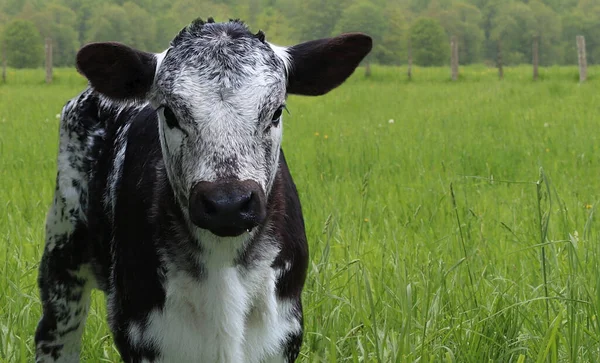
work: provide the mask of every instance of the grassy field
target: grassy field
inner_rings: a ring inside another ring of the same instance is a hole
[[[591,68],[589,82],[579,86],[576,68],[542,68],[539,82],[532,82],[530,67],[506,68],[506,79],[498,82],[495,70],[479,66],[462,68],[461,82],[449,82],[449,69],[415,69],[413,82],[407,82],[403,69],[375,67],[371,79],[364,79],[362,69],[342,87],[321,98],[291,97],[288,104],[292,115],[285,118],[284,149],[303,202],[312,259],[305,291],[306,335],[301,362],[596,362],[600,360],[600,224],[595,212],[600,199],[600,117],[599,68]],[[57,69],[55,84],[44,85],[42,71],[8,71],[8,83],[0,86],[0,362],[32,362],[33,332],[41,313],[36,281],[37,268],[43,245],[43,222],[53,193],[56,162],[58,114],[64,102],[82,89],[86,82],[72,70]],[[104,295],[96,292],[84,337],[83,362],[119,361],[105,322]]]

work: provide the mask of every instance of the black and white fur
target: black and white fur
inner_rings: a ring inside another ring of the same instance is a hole
[[[308,250],[299,198],[281,149],[282,127],[280,115],[288,94],[321,95],[342,84],[371,49],[371,38],[362,34],[348,34],[280,48],[265,41],[263,32],[253,35],[240,20],[217,24],[211,19],[206,23],[198,19],[182,30],[163,54],[141,52],[117,43],[92,43],[79,50],[77,58],[78,69],[89,81],[91,86],[66,104],[61,115],[56,191],[46,224],[46,243],[38,277],[44,311],[35,335],[36,362],[77,362],[92,288],[106,292],[109,324],[117,347],[125,362],[295,362],[303,337],[302,291],[308,265]],[[206,199],[216,194],[230,196],[249,187],[254,207],[242,226],[227,219],[207,222]],[[212,186],[210,190],[197,191],[199,184]]]

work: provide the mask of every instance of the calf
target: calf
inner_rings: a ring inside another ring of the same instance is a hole
[[[77,54],[77,69],[89,80],[90,86],[62,108],[56,190],[46,224],[46,243],[38,277],[44,313],[35,332],[36,362],[74,362],[79,361],[81,338],[93,288],[101,289],[107,296],[108,319],[117,349],[125,362],[294,362],[299,354],[303,334],[302,291],[307,270],[308,250],[301,207],[296,189],[281,149],[282,115],[288,94],[322,95],[343,83],[373,46],[368,36],[356,33],[279,48],[267,42],[263,33],[252,34],[241,21],[218,22],[195,20],[175,37],[167,50],[159,54],[146,53],[117,43],[95,43],[84,46]]]

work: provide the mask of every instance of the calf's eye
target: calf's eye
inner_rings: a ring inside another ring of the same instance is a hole
[[[278,108],[273,115],[272,120],[273,125],[275,125],[275,126],[279,124],[282,114],[282,112],[285,106],[282,106]]]
[[[163,108],[163,114],[165,118],[168,127],[172,129],[172,128],[179,127],[179,124],[175,115],[172,110],[169,107],[165,106]]]

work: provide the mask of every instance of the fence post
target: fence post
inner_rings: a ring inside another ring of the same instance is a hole
[[[52,39],[48,37],[45,41],[45,56],[46,64],[45,62],[46,74],[46,83],[49,83],[48,84],[52,82],[52,71],[53,73],[52,64]]]
[[[458,71],[459,66],[458,51],[458,44],[457,37],[452,35],[451,40],[451,64],[452,80],[455,81],[458,79]]]
[[[503,81],[504,75],[503,68],[502,49],[502,43],[500,39],[497,42],[497,57],[496,62],[498,70],[499,79]]]
[[[586,49],[585,40],[584,36],[580,35],[576,37],[577,43],[578,52],[579,74],[580,83],[585,82],[587,78],[587,66]]]
[[[410,40],[408,42],[407,52],[408,50],[408,65],[407,74],[409,82],[411,79],[412,81],[412,61],[413,63],[412,54],[412,46]]]
[[[539,42],[540,36],[538,35],[534,35],[533,40],[533,79],[535,82],[538,78],[539,72],[538,74],[539,58]]]
[[[371,76],[371,69],[370,62],[368,61],[366,61],[365,66],[365,77],[367,77],[367,78]]]

